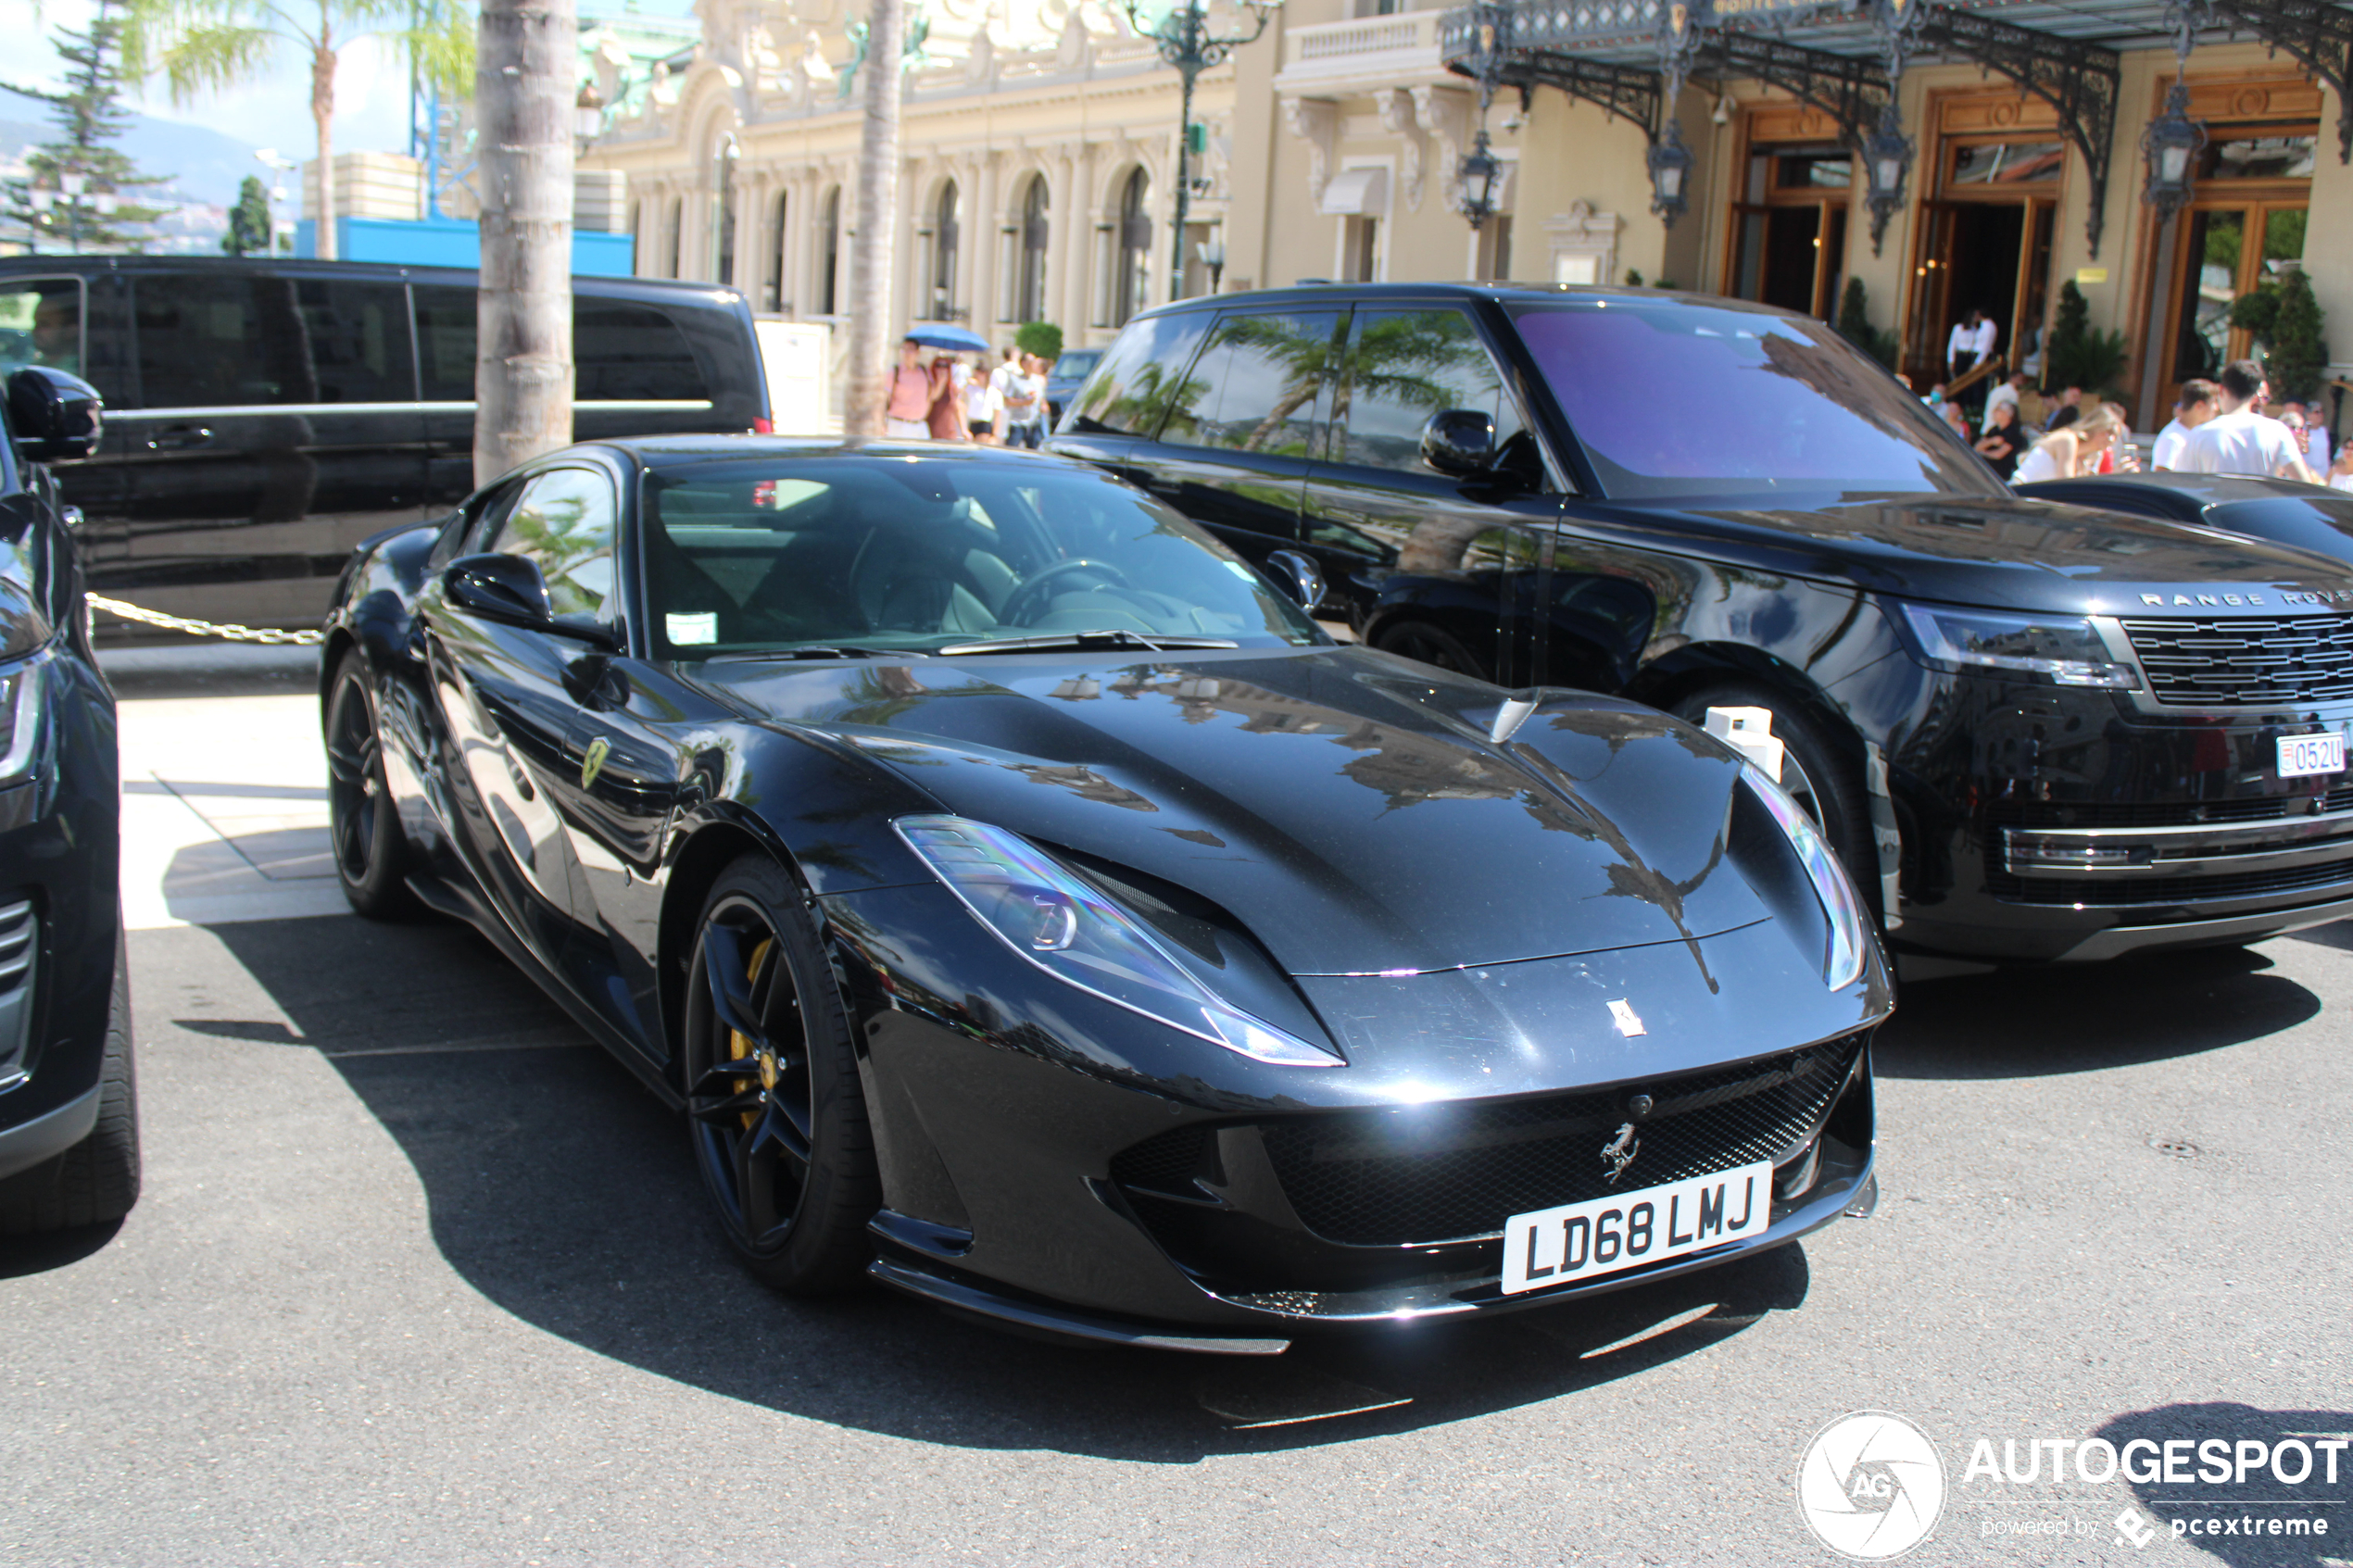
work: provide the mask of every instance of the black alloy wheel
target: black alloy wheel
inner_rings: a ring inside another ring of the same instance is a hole
[[[1780,785],[1813,820],[1860,890],[1864,888],[1867,909],[1872,901],[1869,891],[1878,885],[1879,869],[1869,833],[1868,802],[1855,769],[1842,760],[1814,726],[1786,697],[1760,684],[1741,684],[1714,687],[1680,700],[1672,709],[1676,716],[1703,728],[1710,707],[1755,707],[1771,711],[1771,734],[1784,743]]]
[[[847,1017],[799,889],[789,875],[764,856],[745,856],[721,875],[706,900],[689,965],[683,1057],[691,1143],[723,1228],[754,1273],[774,1287],[799,1295],[836,1292],[859,1282],[871,1254],[863,1227],[881,1205],[880,1187]]]
[[[393,920],[413,915],[420,907],[406,884],[407,845],[385,780],[379,731],[364,660],[357,650],[347,653],[337,670],[325,713],[325,744],[330,774],[328,793],[331,837],[339,881],[355,912],[372,920]]]
[[[1479,680],[1490,678],[1479,659],[1455,637],[1431,622],[1416,620],[1395,623],[1382,630],[1373,644],[1378,649],[1434,666],[1442,671]]]

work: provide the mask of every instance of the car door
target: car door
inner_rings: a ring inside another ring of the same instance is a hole
[[[0,383],[19,367],[43,364],[89,380],[106,400],[109,415],[121,399],[120,366],[106,350],[120,339],[93,317],[121,292],[104,277],[94,289],[78,275],[12,275],[0,283]],[[49,462],[67,505],[82,513],[76,528],[76,549],[93,587],[115,592],[109,575],[123,555],[122,461],[131,441],[124,430],[109,421],[103,428],[98,449],[86,458]]]
[[[1129,455],[1145,487],[1217,535],[1249,560],[1263,566],[1272,551],[1298,546],[1301,495],[1327,411],[1327,369],[1342,312],[1327,309],[1223,313],[1191,369],[1174,388],[1157,441]]]
[[[128,428],[133,450],[123,469],[127,516],[124,589],[150,607],[205,619],[283,626],[315,625],[325,614],[337,573],[361,538],[424,518],[424,460],[408,305],[399,282],[256,269],[140,272],[132,282],[137,402],[108,419]]]
[[[565,788],[583,768],[573,728],[578,699],[567,684],[567,671],[583,654],[616,636],[620,611],[615,578],[616,492],[610,475],[598,467],[561,465],[528,473],[489,505],[466,549],[516,554],[536,562],[547,584],[551,608],[574,632],[515,624],[470,611],[452,601],[437,579],[420,596],[419,609],[437,718],[445,732],[457,831],[471,868],[510,924],[547,965],[593,1002],[600,990],[595,947],[581,933],[595,906],[560,809]]]
[[[1506,684],[1526,684],[1542,668],[1543,618],[1533,612],[1545,592],[1550,536],[1562,506],[1504,371],[1466,311],[1448,304],[1382,303],[1354,309],[1341,356],[1327,455],[1312,468],[1304,488],[1301,547],[1317,558],[1332,592],[1378,645],[1420,658],[1466,650],[1480,673]],[[1472,410],[1490,421],[1499,459],[1490,472],[1472,478],[1441,474],[1423,460],[1423,430],[1434,415],[1450,410]]]

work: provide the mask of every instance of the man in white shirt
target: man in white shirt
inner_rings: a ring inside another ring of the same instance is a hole
[[[2175,471],[2182,468],[2182,456],[2192,431],[2215,417],[2218,390],[2211,381],[2193,379],[2184,383],[2174,408],[2174,418],[2158,433],[2152,450],[2151,468],[2162,471]]]
[[[1955,326],[1948,340],[1947,354],[1948,380],[1957,379],[1992,353],[1997,340],[1997,330],[1980,309],[1971,309],[1963,322]]]
[[[1998,408],[2006,406],[2017,409],[2023,391],[2031,380],[2025,372],[2019,370],[1995,386],[1989,396],[1981,428],[1981,434],[1992,433],[1994,414]]]
[[[2218,377],[2221,412],[2191,432],[2181,455],[2179,471],[2294,478],[2308,483],[2319,483],[2299,451],[2299,444],[2284,425],[2256,411],[2266,389],[2259,366],[2250,359],[2228,363]]]

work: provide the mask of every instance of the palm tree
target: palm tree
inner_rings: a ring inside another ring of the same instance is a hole
[[[310,105],[317,132],[319,182],[317,254],[331,260],[336,254],[332,126],[335,69],[341,49],[365,37],[396,40],[410,49],[422,77],[455,94],[471,94],[474,76],[474,32],[471,7],[455,0],[126,0],[125,72],[134,78],[162,71],[175,103],[184,106],[202,93],[234,88],[258,77],[280,44],[293,43],[308,55],[311,81]]]
[[[902,0],[872,0],[866,41],[866,82],[850,271],[850,341],[843,433],[853,436],[883,434],[889,341],[890,282],[893,270],[899,166],[903,12]]]

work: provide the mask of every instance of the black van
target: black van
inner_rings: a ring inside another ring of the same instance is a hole
[[[1784,776],[1875,902],[1895,950],[1983,961],[2096,959],[2144,949],[2246,941],[2353,914],[2353,783],[2345,750],[2353,713],[2353,566],[2312,552],[2192,526],[2019,498],[1892,377],[1818,320],[1723,298],[1572,286],[1350,284],[1216,296],[1141,315],[1116,340],[1049,443],[1157,493],[1257,562],[1289,550],[1316,558],[1344,616],[1372,646],[1509,685],[1569,685],[1623,694],[1697,721],[1712,708],[1764,708],[1785,747]]]
[[[18,364],[47,365],[84,377],[106,397],[106,434],[94,457],[57,466],[68,502],[82,510],[81,546],[93,590],[173,614],[260,626],[316,626],[353,544],[371,533],[447,510],[472,492],[478,278],[474,271],[282,259],[33,256],[0,260],[0,375]],[[769,407],[750,314],[740,295],[713,286],[611,278],[574,279],[575,434],[581,437],[765,430]]]

